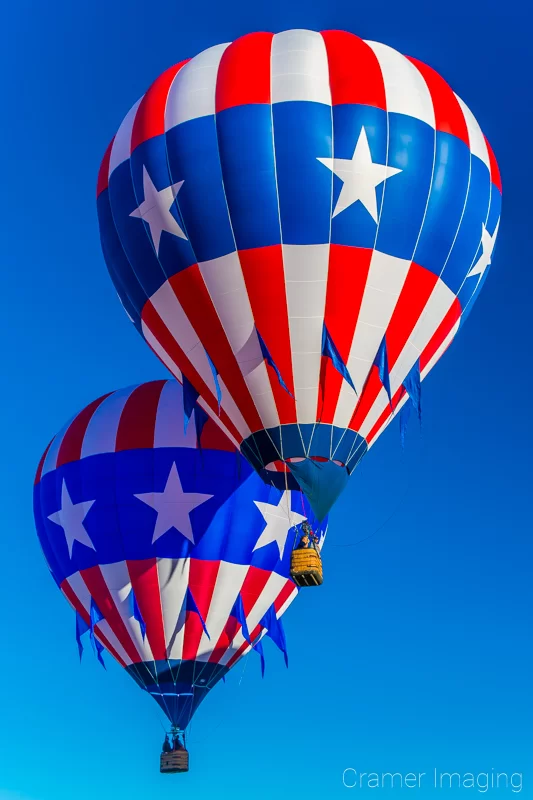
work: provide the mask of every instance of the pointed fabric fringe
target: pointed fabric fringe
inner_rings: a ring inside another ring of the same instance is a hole
[[[267,364],[272,367],[278,379],[278,381],[282,388],[294,399],[294,396],[288,388],[282,376],[280,371],[270,353],[264,341],[256,327],[256,332],[258,339],[262,355]]]
[[[380,380],[387,393],[391,410],[393,411],[390,382],[386,341],[385,335],[382,340],[374,361],[373,363],[378,369]]]

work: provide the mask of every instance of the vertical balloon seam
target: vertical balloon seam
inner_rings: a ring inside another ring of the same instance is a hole
[[[234,245],[234,252],[238,260],[244,284],[246,288],[241,260],[235,233],[230,206],[226,189],[225,180],[224,161],[221,150],[221,140],[219,123],[218,118],[218,112],[215,106],[214,121],[217,146],[218,160],[220,167],[221,183],[227,210],[228,218]],[[255,401],[251,392],[248,387],[251,400],[255,407],[263,425],[265,430],[267,430],[266,426],[259,411],[255,405]],[[220,68],[220,63],[215,80],[215,94],[218,87]],[[270,389],[272,392],[272,385],[269,374],[267,373]],[[273,445],[279,454],[277,447],[267,431]],[[253,311],[250,306],[251,315],[253,319]],[[244,378],[244,373],[239,365]]]
[[[135,268],[134,263],[130,257],[127,249],[122,239],[116,220],[116,214],[114,210],[111,193],[108,185],[107,190],[110,213],[113,223],[118,241],[120,244],[126,260],[130,267],[130,277],[133,277],[138,283],[147,301],[149,300],[148,293]],[[116,135],[111,148],[111,158],[116,145]],[[144,95],[143,95],[132,108],[139,107]],[[131,159],[131,131],[130,134],[130,153],[127,159]],[[109,167],[109,171],[108,181],[112,174],[110,161]],[[141,321],[143,316],[139,315]]]
[[[198,267],[198,271],[202,281],[202,283],[211,301],[214,311],[226,338],[229,347],[232,349],[230,344],[223,324],[212,298],[208,287],[204,277],[200,268],[200,263],[191,240],[189,237],[189,243],[194,256],[195,262]],[[173,179],[168,150],[168,145],[167,132],[165,131],[164,137],[167,166],[169,174],[169,178],[172,184]],[[226,382],[224,380],[224,387],[236,406],[235,400],[227,388]],[[215,137],[216,135],[216,114],[214,109],[213,112],[213,121],[215,128]],[[222,397],[219,401],[219,416],[220,414],[220,407],[223,403],[223,398],[224,392],[222,392]],[[221,171],[221,184],[225,196],[225,190],[222,175],[222,169]],[[177,197],[175,201],[180,212],[180,216],[182,216],[181,210],[179,204]],[[220,365],[217,368],[218,374],[222,377]],[[213,364],[212,355],[208,355],[208,360]],[[226,205],[228,212],[228,220],[229,218],[229,211],[226,199]],[[168,102],[168,92],[164,103]],[[236,251],[235,239],[233,236],[235,249]],[[194,329],[193,323],[189,320],[190,323]],[[201,343],[200,336],[197,340]],[[250,395],[250,400],[252,400],[251,393]],[[217,139],[217,148],[218,146],[218,137]],[[220,163],[220,154],[219,156],[219,165]],[[216,378],[215,380],[215,389],[216,387]],[[217,71],[217,75],[219,66],[218,64]],[[246,417],[244,422],[247,422]],[[198,335],[195,328],[196,335]],[[194,62],[194,59],[190,60]],[[215,79],[215,85],[216,83],[216,77]],[[232,230],[232,236],[233,234],[233,228]],[[230,224],[231,226],[231,219]]]
[[[133,590],[133,585],[129,571],[123,525],[119,509],[118,494],[119,476],[117,470],[117,459],[112,459],[113,478],[112,482],[114,498],[114,512],[116,516],[117,531],[124,564],[130,583],[130,590]],[[137,652],[142,664],[146,664],[146,671],[151,674],[145,658],[145,652],[139,652],[139,648],[128,629],[128,625],[124,622],[128,635],[132,640],[133,645]],[[148,688],[143,675],[143,670],[136,664],[132,663],[132,668],[140,677],[145,690],[148,694]],[[153,660],[153,668],[154,672],[153,677],[154,683],[157,683],[157,670],[155,658]],[[115,437],[115,446],[119,428],[121,417],[117,421],[117,425]],[[125,405],[131,400],[136,387],[128,397]],[[147,634],[146,639],[151,652],[150,638]],[[110,593],[112,602],[116,604],[111,592]],[[117,607],[117,612],[122,616]]]
[[[226,188],[226,173],[224,153],[224,141],[221,135],[219,117],[220,113],[229,109],[218,109],[216,100],[214,118],[218,157],[220,168],[222,190],[224,195],[228,218],[234,245],[234,254],[238,261],[243,284],[246,294],[246,300],[249,306],[250,315],[255,327],[251,334],[257,336],[257,330],[253,310],[247,288],[241,259],[241,255],[232,216],[232,210]],[[215,97],[217,96],[221,82],[221,67],[225,59],[231,51],[233,42],[224,53],[220,62],[215,81]],[[263,357],[264,370],[273,403],[279,422],[279,414],[273,393],[273,384]],[[256,409],[264,429],[269,428],[257,406],[251,391],[248,387],[252,401]],[[246,384],[246,378],[240,364],[238,364]],[[247,38],[242,36],[237,42]]]
[[[485,218],[485,229],[489,219],[491,209],[492,201],[493,186],[492,177],[489,170],[489,193],[486,217]],[[459,293],[466,282],[469,274],[476,262],[476,257],[479,251],[479,246],[473,257],[469,269],[455,295],[458,297]],[[464,308],[461,308],[461,320],[466,313],[467,309],[476,293],[477,288],[483,279],[483,275],[478,279],[476,288],[468,300]]]
[[[280,247],[283,270],[285,276],[284,247],[284,237],[283,228],[281,220],[281,209],[279,192],[278,169],[275,133],[274,115],[272,89],[272,80],[273,50],[275,34],[271,41],[270,56],[270,69],[269,71],[270,83],[269,103],[270,107],[271,131],[271,138],[273,157],[275,186],[276,192],[279,230],[280,234]],[[305,452],[305,445],[298,417],[298,408],[296,396],[296,388],[294,384],[295,379],[294,374],[294,367],[289,320],[289,311],[286,282],[285,283],[285,306],[287,310],[287,322],[288,338],[290,349],[291,372],[294,395],[296,425],[301,442],[303,451]],[[285,460],[283,438],[283,427],[280,419],[279,433],[280,431],[280,445],[281,451],[280,456],[285,474],[285,483],[288,484],[287,468],[285,464]],[[263,462],[263,457],[259,453],[259,459],[264,467],[268,466]]]
[[[322,337],[325,325],[325,315],[326,311],[328,282],[331,259],[332,220],[333,208],[334,178],[333,169],[330,172],[330,205],[329,218],[328,241],[328,269],[326,275],[326,284],[324,294],[324,303],[322,311]],[[325,64],[327,68],[327,80],[329,92],[329,100],[331,131],[331,158],[333,164],[335,157],[335,142],[334,127],[333,104],[331,85],[330,65],[327,48],[322,34],[319,34],[325,56]],[[320,377],[318,377],[317,396],[317,405],[313,427],[309,441],[307,452],[307,458],[309,456],[317,424],[321,424],[321,413],[318,409],[319,405],[324,400],[321,397]],[[321,355],[319,363],[321,367],[321,364],[323,356]],[[331,461],[331,443],[329,456]],[[332,430],[331,437],[330,442],[332,442]]]

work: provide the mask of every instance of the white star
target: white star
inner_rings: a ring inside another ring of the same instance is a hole
[[[180,181],[159,191],[156,188],[151,179],[145,166],[143,166],[143,183],[144,201],[128,216],[143,219],[149,226],[152,239],[157,254],[158,254],[162,230],[184,239],[188,238],[170,211],[177,195],[184,181]]]
[[[157,518],[152,540],[152,544],[172,528],[174,528],[194,544],[195,542],[190,519],[190,512],[214,496],[200,493],[184,493],[175,462],[173,463],[163,492],[151,492],[138,494],[134,496],[157,511]]]
[[[403,171],[402,170],[384,165],[373,163],[368,142],[366,131],[362,126],[352,159],[328,158],[318,158],[319,161],[327,167],[342,180],[343,185],[333,213],[334,217],[359,200],[377,223],[378,219],[376,189],[385,179]]]
[[[254,547],[253,551],[261,548],[273,542],[277,543],[281,560],[283,556],[289,532],[291,528],[305,521],[306,517],[300,514],[290,511],[291,497],[291,491],[285,489],[277,506],[265,502],[253,501],[265,519],[266,525]]]
[[[84,519],[95,501],[96,500],[84,501],[74,504],[71,499],[64,479],[63,478],[61,493],[61,509],[48,516],[51,521],[63,528],[68,548],[69,556],[72,560],[73,545],[75,541],[95,550],[94,546],[83,524]]]
[[[481,237],[482,253],[478,260],[469,272],[467,278],[477,275],[480,276],[479,281],[488,267],[491,263],[492,255],[499,227],[499,219],[492,237],[488,232],[484,224],[482,222],[482,233]]]

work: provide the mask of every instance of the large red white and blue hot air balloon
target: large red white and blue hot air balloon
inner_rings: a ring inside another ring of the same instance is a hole
[[[471,111],[433,69],[386,46],[340,31],[291,30],[277,34],[257,33],[211,48],[163,73],[125,117],[103,160],[98,181],[98,209],[102,243],[107,265],[125,309],[148,343],[176,377],[200,394],[201,402],[259,473],[277,485],[302,486],[319,517],[328,509],[361,458],[409,397],[418,405],[420,383],[449,346],[484,282],[498,231],[502,188],[495,157]]]
[[[310,512],[299,493],[267,486],[213,421],[197,407],[185,434],[182,389],[175,381],[160,380],[114,392],[90,403],[52,440],[39,464],[34,491],[35,520],[42,548],[56,583],[77,612],[77,635],[81,653],[84,633],[89,632],[99,657],[104,647],[159,704],[176,729],[185,729],[197,707],[212,687],[254,646],[262,654],[261,638],[267,633],[286,654],[285,640],[279,619],[298,592],[290,576],[290,558],[297,532]]]

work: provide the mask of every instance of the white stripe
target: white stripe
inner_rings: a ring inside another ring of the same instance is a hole
[[[173,81],[168,93],[165,112],[165,131],[183,122],[194,119],[215,114],[215,98],[218,69],[223,53],[230,43],[226,43],[209,48],[200,53],[180,69]]]
[[[89,423],[82,444],[81,459],[95,454],[111,452],[115,451],[117,433],[120,420],[125,404],[137,386],[131,386],[114,392],[98,406]]]
[[[70,576],[67,581],[72,590],[87,613],[90,615],[91,599],[90,593],[84,581],[79,572]],[[95,632],[96,637],[100,640],[98,633],[99,629],[114,648],[118,654],[127,665],[133,663],[109,625],[108,621],[102,620],[97,624]]]
[[[199,268],[214,306],[260,417],[265,428],[279,426],[279,417],[269,377],[256,333],[254,318],[238,254],[234,252],[206,262],[199,263]]]
[[[159,401],[156,416],[154,439],[154,448],[167,447],[181,447],[196,448],[196,436],[194,420],[189,423],[186,434],[184,432],[184,422],[183,389],[177,381],[169,380],[164,384]]]
[[[458,320],[423,370],[421,372],[421,380],[423,380],[442,356],[452,342],[460,326],[460,320]],[[391,421],[391,417],[388,417],[372,439],[368,444],[368,449],[370,449],[384,431]],[[398,404],[395,410],[395,417],[401,409],[409,399],[407,395],[404,395]]]
[[[51,443],[44,461],[41,476],[55,469],[56,468],[58,453],[65,435],[77,415],[68,422],[54,438]]]
[[[174,340],[179,345],[190,362],[207,385],[214,398],[216,398],[216,389],[214,380],[205,350],[169,282],[167,280],[152,296],[150,300],[165,326]],[[251,432],[228,390],[224,388],[222,395],[221,406],[226,412],[244,440]],[[144,332],[147,326],[143,320],[142,327]],[[222,389],[222,380],[219,381]]]
[[[143,335],[149,345],[171,373],[180,381],[182,380],[182,373],[178,367],[144,323],[143,324]],[[217,416],[217,424],[238,450],[239,443]],[[197,402],[206,412],[209,416],[213,417],[213,412],[204,399],[200,397]]]
[[[162,558],[157,560],[157,565],[162,611],[167,658],[182,659],[183,650],[185,619],[184,601],[189,579],[190,559],[186,558],[174,559]]]
[[[130,110],[122,122],[114,139],[110,154],[109,169],[109,177],[118,166],[129,158],[131,154],[131,139],[134,122],[137,111],[142,100],[142,96]]]
[[[428,373],[429,373],[444,354],[451,344],[460,327],[460,319],[458,319],[453,328],[443,341],[421,373],[421,378],[424,379]]]
[[[372,255],[369,272],[347,364],[351,376],[357,391],[361,393],[370,370],[397,303],[408,273],[411,262],[406,260],[375,251]],[[359,400],[347,382],[343,381],[338,400],[333,424],[345,429],[348,425]]]
[[[254,605],[246,617],[247,624],[250,635],[259,622],[279,595],[286,583],[287,579],[279,574],[273,572],[270,575],[264,587]],[[242,630],[239,630],[233,641],[219,661],[220,664],[226,664],[240,648],[246,640],[242,634]]]
[[[436,332],[454,303],[456,296],[440,278],[435,285],[423,311],[416,323],[407,341],[390,371],[390,379],[391,395],[393,396]],[[388,396],[383,389],[376,399],[360,427],[359,433],[366,438],[389,403]]]
[[[282,245],[289,326],[297,416],[298,423],[312,423],[316,421],[321,360],[322,340],[329,262],[329,244],[321,245]]]
[[[466,121],[469,139],[471,153],[481,159],[490,171],[490,162],[488,150],[484,136],[478,123],[471,111],[459,97],[455,95],[458,101]]]
[[[208,661],[228,621],[232,609],[249,569],[249,565],[243,565],[222,561],[221,560],[214,589],[205,623],[210,639],[203,633],[198,649],[196,659],[200,661]]]
[[[306,30],[289,30],[275,35],[272,42],[271,59],[271,90],[272,104],[287,101],[311,101],[331,105],[331,93],[329,81],[329,68],[326,47],[322,36],[317,32]]]
[[[113,601],[130,637],[143,661],[153,661],[153,656],[147,636],[143,640],[139,622],[132,615],[129,598],[132,587],[127,565],[125,561],[108,564],[100,565],[100,569]]]
[[[425,80],[417,68],[404,56],[393,48],[378,42],[365,41],[373,51],[378,59],[385,86],[386,102],[387,111],[404,114],[422,120],[435,129],[435,116],[432,98]]]
[[[297,596],[298,592],[295,587],[289,596],[285,601],[280,607],[276,613],[277,619],[280,619],[286,611],[290,605]]]

